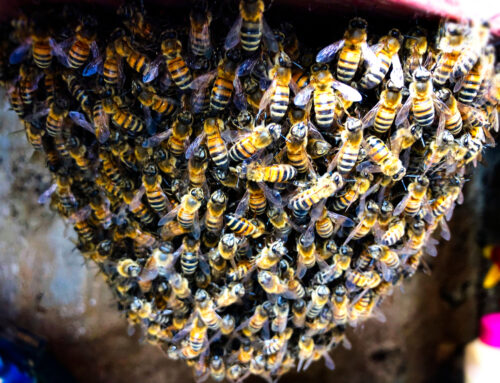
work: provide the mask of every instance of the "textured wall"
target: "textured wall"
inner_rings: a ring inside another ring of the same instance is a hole
[[[3,132],[0,139],[0,308],[2,323],[14,322],[46,338],[49,346],[59,360],[82,382],[118,382],[142,380],[149,382],[187,382],[191,374],[181,363],[168,361],[158,349],[140,343],[140,333],[129,338],[125,321],[115,309],[112,297],[101,279],[95,279],[96,270],[90,265],[85,266],[82,258],[73,248],[74,231],[46,207],[36,204],[37,197],[49,186],[49,177],[42,161],[33,156],[23,134],[6,134],[20,129],[13,112],[1,112],[0,120]],[[351,330],[349,337],[353,344],[352,350],[338,349],[331,354],[338,368],[332,372],[326,369],[321,361],[310,367],[306,374],[307,378],[339,382],[459,382],[462,346],[475,336],[478,306],[477,290],[481,259],[476,243],[477,205],[473,196],[477,196],[479,181],[468,185],[466,204],[457,209],[451,224],[453,240],[440,246],[438,259],[426,259],[433,275],[421,272],[404,286],[404,291],[396,291],[381,307],[387,318],[385,324],[370,319],[364,326]],[[282,382],[297,381],[302,375],[291,374],[282,378]]]

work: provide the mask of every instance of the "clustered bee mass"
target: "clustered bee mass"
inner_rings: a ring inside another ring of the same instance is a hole
[[[442,21],[432,34],[417,25],[404,33],[392,28],[378,39],[368,36],[368,23],[359,17],[348,21],[342,39],[318,51],[301,43],[292,25],[285,23],[272,30],[264,19],[264,0],[240,0],[235,25],[219,26],[225,37],[215,36],[213,16],[206,2],[193,4],[185,25],[174,30],[147,14],[139,3],[120,6],[117,16],[99,24],[96,17],[64,8],[63,23],[55,23],[47,12],[26,13],[12,22],[3,39],[2,81],[34,149],[44,154],[54,184],[39,197],[75,227],[82,256],[94,262],[117,297],[119,307],[131,325],[141,326],[148,342],[160,346],[171,359],[182,359],[194,369],[196,380],[241,381],[252,373],[271,381],[292,369],[305,370],[314,361],[323,358],[329,368],[334,368],[328,352],[340,343],[349,346],[344,330],[373,316],[382,317],[376,308],[386,295],[417,271],[424,255],[436,256],[435,230],[446,240],[451,236],[447,225],[456,204],[461,202],[468,164],[476,166],[485,147],[494,145],[493,133],[498,131],[499,74],[495,72],[495,53],[487,23]]]

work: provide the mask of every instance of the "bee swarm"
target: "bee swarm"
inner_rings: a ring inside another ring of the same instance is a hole
[[[204,2],[195,3],[183,28],[170,29],[135,4],[124,4],[106,24],[68,7],[59,15],[66,23],[50,23],[51,12],[22,15],[3,28],[2,51],[10,57],[0,57],[1,83],[7,88],[10,104],[23,123],[33,149],[44,154],[54,184],[39,197],[75,227],[82,256],[94,262],[118,299],[118,306],[132,326],[141,325],[147,341],[161,347],[171,359],[184,359],[194,370],[196,379],[241,381],[252,373],[271,381],[295,367],[299,371],[322,357],[330,368],[334,367],[328,352],[342,342],[346,346],[345,329],[382,314],[377,309],[383,298],[416,272],[424,255],[436,256],[435,231],[448,241],[450,234],[447,223],[461,197],[467,169],[477,165],[484,147],[495,145],[493,134],[498,131],[499,74],[495,70],[495,54],[487,23],[442,22],[432,35],[418,26],[404,33],[394,28],[376,38],[367,34],[367,22],[359,17],[350,20],[341,39],[320,50],[303,46],[290,23],[273,30],[265,22],[263,0],[241,0],[234,25],[215,26],[216,18]],[[214,37],[220,28],[225,38]]]

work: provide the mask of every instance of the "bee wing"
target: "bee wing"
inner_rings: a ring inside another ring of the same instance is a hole
[[[363,99],[361,95],[357,90],[350,86],[335,80],[333,80],[332,87],[341,93],[344,98],[349,101],[355,102],[359,102]]]
[[[137,207],[137,206],[140,202],[145,192],[145,188],[144,185],[141,185],[137,192],[130,203],[130,207],[132,208]]]
[[[45,204],[56,190],[57,190],[57,185],[58,184],[54,183],[46,190],[42,193],[38,199],[38,203],[41,204]]]
[[[270,204],[274,205],[278,208],[283,208],[283,201],[280,192],[269,187],[263,182],[259,182],[258,184],[259,186],[263,191],[266,197]]]
[[[297,94],[296,95],[294,99],[294,104],[299,107],[303,107],[308,104],[312,94],[314,90],[314,86],[311,84],[309,84],[304,88]]]
[[[234,81],[233,79],[234,91],[233,97],[234,103],[238,110],[242,111],[247,109],[248,105],[246,100],[246,96],[242,85],[240,80],[238,76],[235,76]]]
[[[258,60],[253,58],[249,58],[249,59],[244,60],[238,67],[236,72],[238,77],[250,75],[258,61]]]
[[[240,41],[240,31],[242,23],[242,19],[240,16],[233,25],[230,30],[227,36],[226,37],[224,45],[225,50],[228,50],[234,48]]]
[[[336,53],[344,46],[345,40],[340,40],[324,48],[318,53],[316,57],[316,61],[319,63],[324,63],[332,61]]]
[[[279,48],[279,46],[274,34],[272,30],[269,26],[264,18],[262,18],[263,34],[263,39],[266,44],[266,45],[270,51],[274,53],[278,52]]]
[[[321,140],[326,141],[322,134],[319,131],[312,122],[309,121],[307,122],[308,126],[308,135],[309,135],[314,138],[320,139]]]
[[[73,223],[75,222],[79,222],[88,218],[92,212],[92,209],[87,205],[74,213],[68,217],[68,220]]]
[[[91,50],[93,59],[86,66],[83,71],[83,75],[84,77],[88,77],[93,75],[98,72],[102,72],[102,68],[101,67],[103,62],[103,58],[99,53],[98,45],[97,44],[94,40],[91,44]]]
[[[306,360],[308,361],[306,361],[302,370],[304,371],[307,370],[314,360],[314,352],[313,355]]]
[[[68,40],[72,40],[71,38],[59,44],[54,40],[53,39],[49,39],[49,43],[52,49],[52,52],[56,57],[61,64],[68,68],[69,68],[68,56],[64,50],[63,45],[67,44]]]
[[[162,226],[166,224],[168,222],[176,218],[178,212],[181,206],[181,204],[178,204],[174,209],[170,211],[159,220],[158,225],[158,226]]]
[[[393,55],[392,60],[392,68],[390,76],[391,81],[397,86],[402,87],[404,86],[404,74],[400,59],[398,53],[397,53]]]
[[[31,122],[32,122],[43,116],[46,116],[49,112],[50,108],[45,108],[43,109],[42,109],[33,113],[34,114],[28,115],[25,119],[26,121]]]
[[[328,211],[328,216],[338,224],[342,225],[340,226],[350,227],[354,227],[354,221],[351,219],[343,215]]]
[[[207,133],[203,132],[199,134],[195,139],[189,146],[186,151],[186,155],[185,155],[188,160],[193,156],[195,150],[200,146],[202,142],[205,138]]]
[[[74,111],[70,111],[68,115],[75,124],[83,128],[93,134],[95,134],[95,129],[93,125],[87,121],[85,117],[82,113]]]
[[[362,56],[364,61],[367,65],[367,66],[371,68],[375,71],[378,71],[378,69],[381,66],[380,59],[375,55],[374,50],[378,50],[378,44],[376,44],[370,48],[365,42],[361,47],[362,51]]]
[[[343,244],[343,246],[347,245],[358,231],[359,231],[363,224],[363,216],[362,218],[361,216],[360,221],[357,226],[353,228],[350,233],[346,239]]]
[[[270,103],[272,99],[273,94],[276,87],[277,83],[276,79],[273,79],[273,80],[263,95],[260,101],[259,106],[259,111],[258,111],[256,119],[260,116],[260,115],[267,107]]]
[[[26,55],[31,47],[31,39],[28,39],[28,40],[19,46],[10,54],[9,59],[9,64],[14,65],[18,64],[23,61]]]
[[[199,211],[197,210],[194,215],[193,225],[192,230],[192,235],[197,241],[200,237],[201,233],[201,227],[199,217]]]
[[[293,80],[294,79],[290,80],[289,86],[293,93],[294,94],[296,95],[297,94],[300,92],[300,89],[295,81]]]
[[[451,233],[447,223],[445,219],[441,219],[440,218],[441,236],[444,240],[449,241],[451,237]]]
[[[215,78],[217,74],[217,70],[214,70],[207,73],[197,77],[193,80],[190,87],[194,90],[201,92],[205,90],[213,79]]]
[[[247,191],[242,198],[237,206],[235,211],[234,214],[236,216],[242,217],[246,212],[248,210],[249,202],[249,192]]]
[[[144,282],[148,282],[153,280],[158,276],[159,272],[158,268],[156,267],[151,268],[145,267],[144,267],[139,275],[139,280]]]
[[[159,71],[159,67],[163,60],[163,56],[159,54],[149,65],[149,67],[146,74],[143,76],[142,80],[144,83],[148,83],[154,80],[158,75]]]
[[[152,148],[157,146],[162,142],[169,138],[172,133],[172,128],[171,128],[167,130],[156,134],[144,140],[142,144],[143,147],[148,148]]]
[[[484,135],[483,139],[486,144],[492,147],[495,147],[496,145],[495,139],[494,138],[491,133],[486,126],[482,126],[482,131]],[[497,114],[496,112],[493,113]]]
[[[382,105],[382,101],[379,101],[371,110],[366,113],[362,120],[363,129],[364,129],[372,125],[374,121],[378,111],[379,110],[381,105]]]
[[[335,365],[332,359],[328,353],[329,352],[325,351],[322,356],[323,356],[325,364],[325,365],[329,370],[333,370],[335,369]]]
[[[410,95],[397,114],[395,122],[396,126],[401,125],[405,119],[407,119],[410,109],[412,105],[412,96]]]

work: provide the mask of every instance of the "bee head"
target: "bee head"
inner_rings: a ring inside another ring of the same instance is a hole
[[[189,111],[185,110],[178,114],[177,119],[179,122],[180,123],[184,125],[192,125],[192,124],[194,120],[192,113]]]
[[[398,85],[396,85],[393,81],[389,80],[386,86],[388,90],[395,93],[399,93],[402,89],[402,86]]]
[[[156,165],[154,163],[150,162],[144,166],[143,171],[144,175],[149,176],[156,176],[158,172]]]
[[[420,82],[424,82],[429,81],[431,77],[431,73],[426,69],[422,67],[420,67],[416,69],[413,76],[415,81]]]
[[[441,100],[446,103],[450,98],[452,94],[450,90],[447,88],[442,88],[436,92],[437,97]]]
[[[363,19],[358,17],[350,20],[349,24],[349,28],[354,29],[363,29],[363,30],[367,28],[367,21]]]
[[[301,141],[306,137],[307,133],[307,127],[306,123],[302,122],[301,122],[294,124],[292,128],[291,127],[290,135],[295,139]]]
[[[204,193],[202,188],[194,188],[190,190],[190,194],[195,200],[202,201],[204,198]]]

